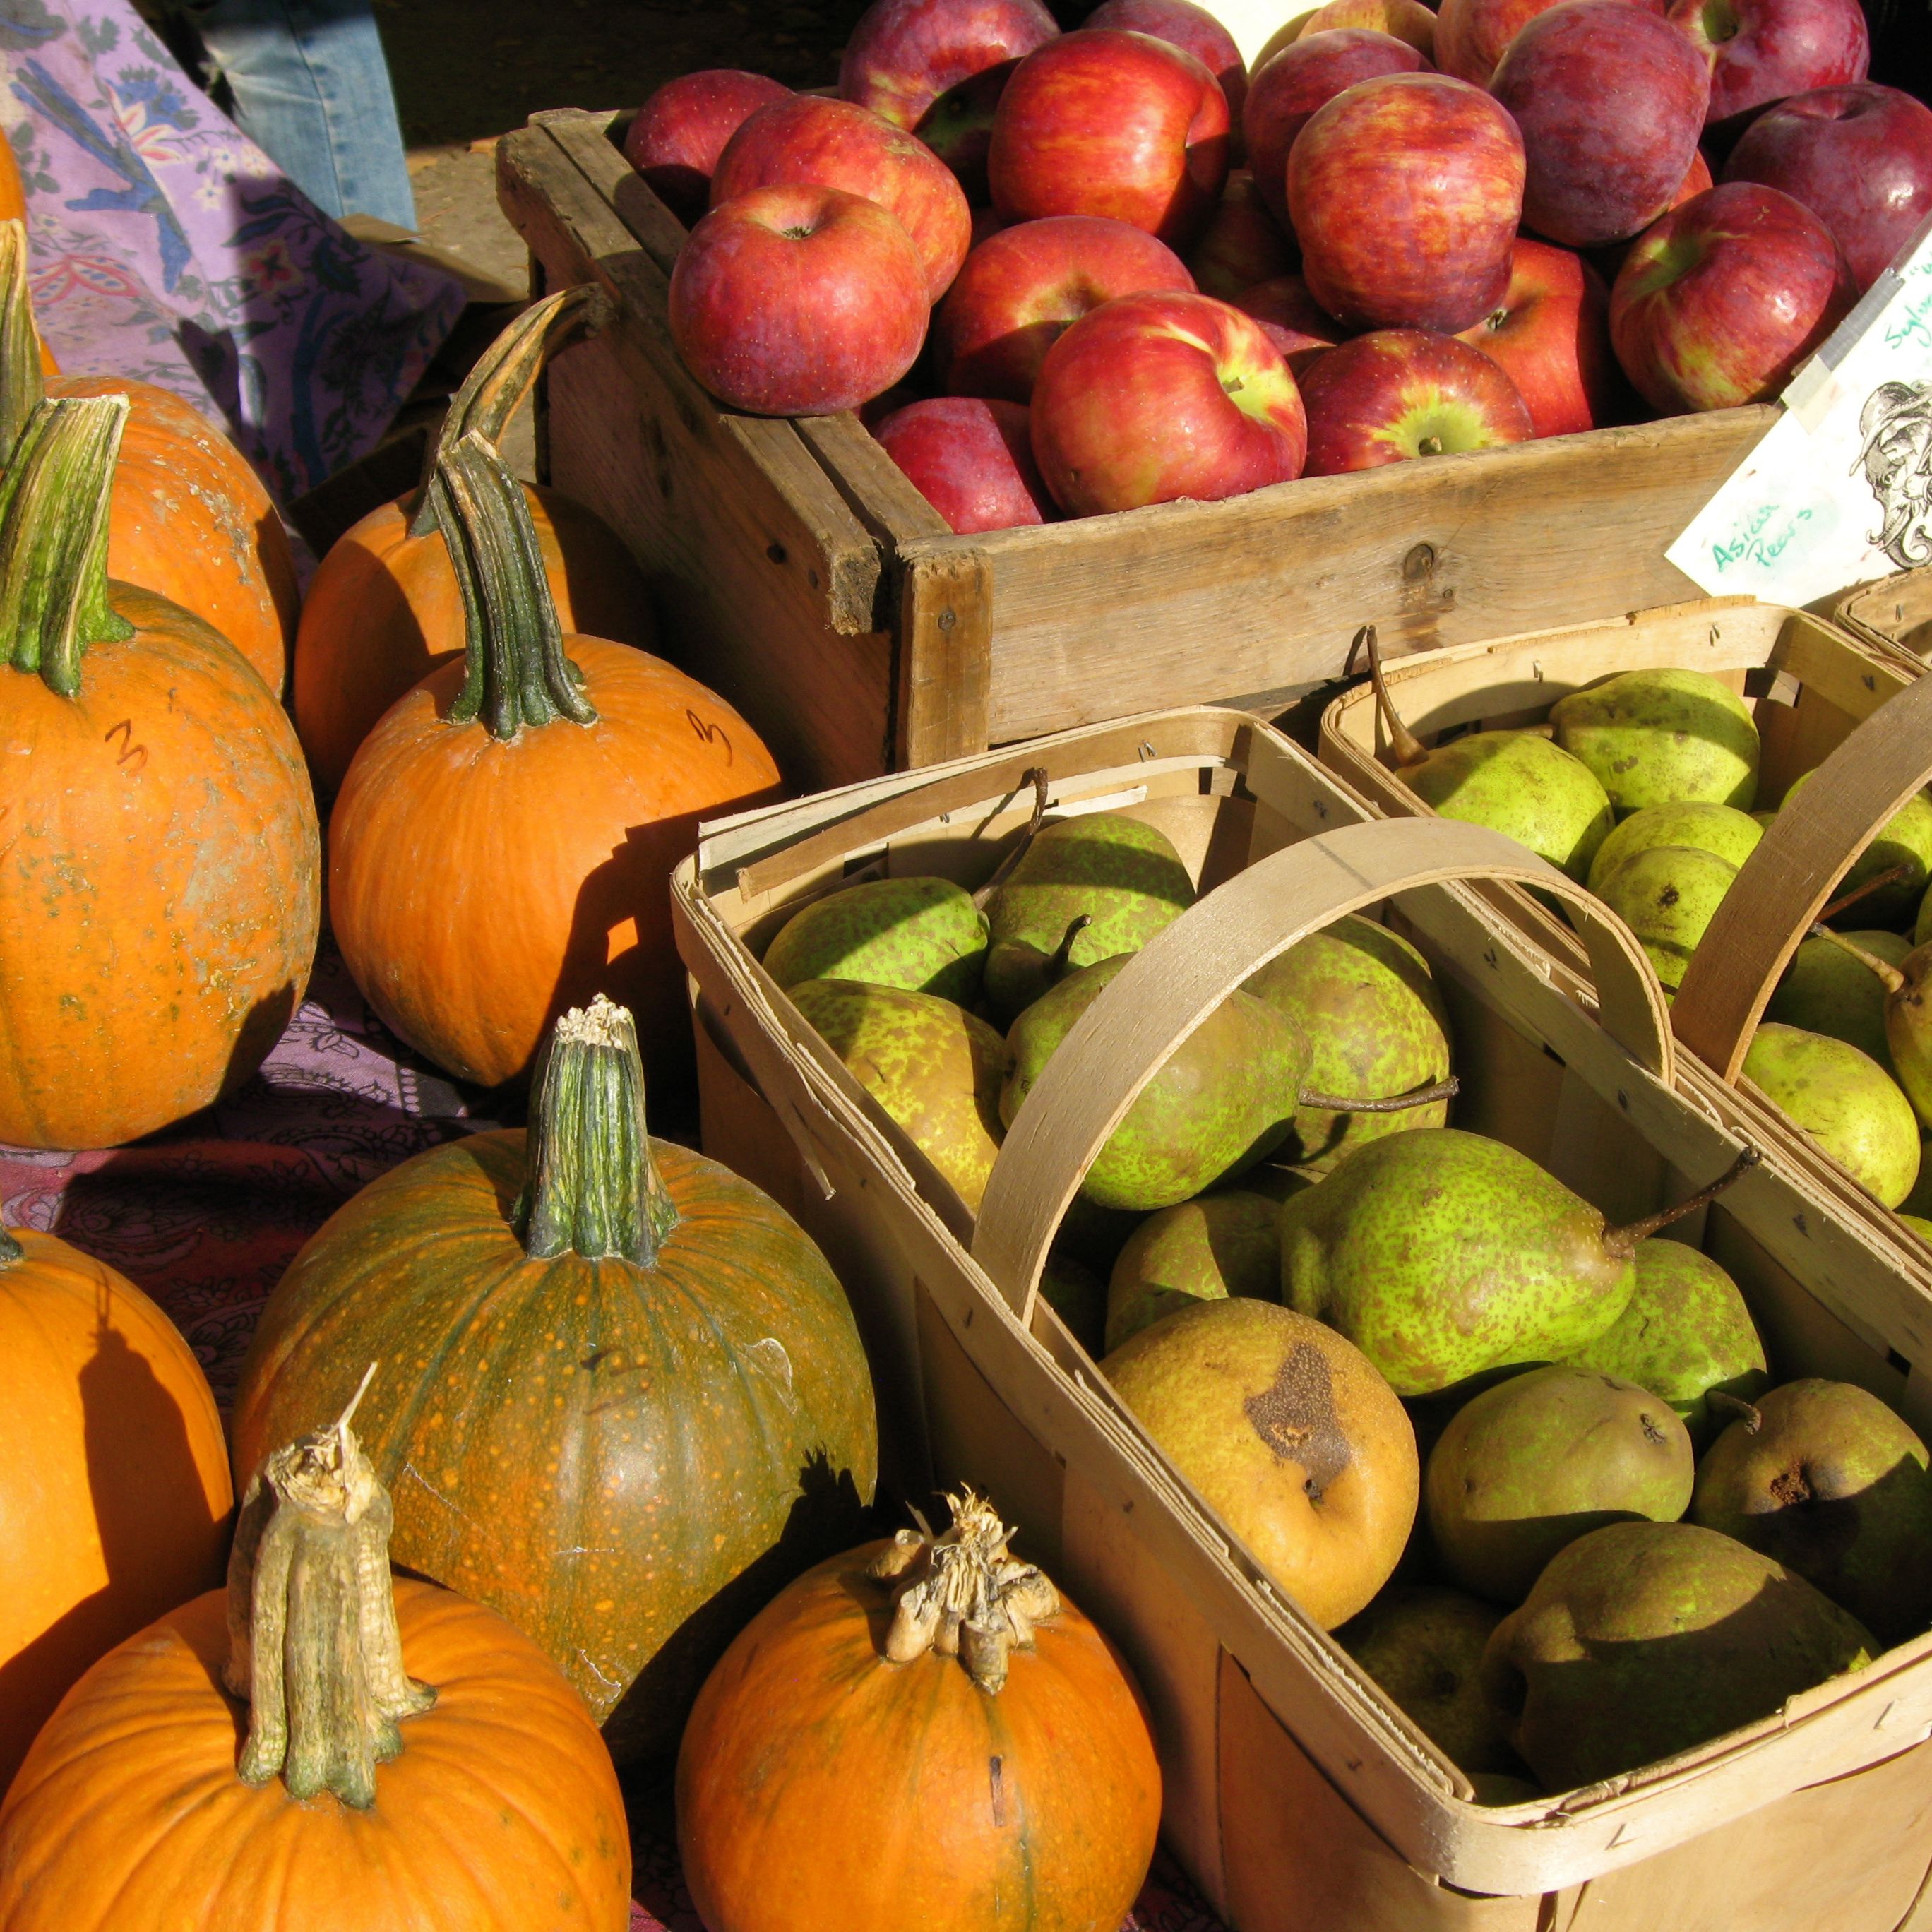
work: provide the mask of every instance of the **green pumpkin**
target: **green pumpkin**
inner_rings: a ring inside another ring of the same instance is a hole
[[[876,1426],[868,1369],[844,1294],[818,1247],[772,1200],[718,1164],[644,1132],[641,1068],[628,1014],[603,1000],[560,1020],[532,1110],[532,1130],[489,1132],[420,1155],[371,1184],[330,1220],[300,1252],[266,1307],[244,1372],[231,1431],[236,1468],[251,1476],[270,1450],[344,1407],[373,1360],[382,1366],[357,1412],[358,1436],[394,1503],[393,1562],[494,1607],[543,1646],[573,1681],[620,1758],[669,1751],[704,1676],[741,1625],[792,1576],[862,1538],[877,1472]]]

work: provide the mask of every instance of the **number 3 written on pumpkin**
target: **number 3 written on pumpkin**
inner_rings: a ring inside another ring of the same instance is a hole
[[[142,770],[148,759],[146,746],[133,743],[131,720],[124,720],[105,734],[104,742],[112,743],[118,735],[122,740],[122,748],[116,759],[117,766],[128,766],[134,772]]]
[[[734,762],[734,755],[729,736],[721,725],[703,718],[693,710],[688,707],[685,715],[698,737],[706,744],[722,744],[726,752],[728,766]]]

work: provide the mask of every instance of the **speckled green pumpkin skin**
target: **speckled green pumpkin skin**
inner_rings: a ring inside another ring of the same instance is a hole
[[[860,1537],[877,1477],[876,1430],[870,1376],[845,1295],[816,1246],[765,1195],[711,1160],[655,1139],[652,1153],[682,1216],[649,1270],[623,1260],[526,1258],[508,1220],[525,1172],[524,1133],[489,1132],[420,1155],[371,1184],[330,1220],[298,1256],[266,1307],[244,1370],[230,1430],[236,1468],[252,1472],[269,1450],[339,1414],[371,1360],[380,1364],[356,1415],[356,1431],[394,1502],[392,1561],[493,1606],[535,1639],[572,1678],[620,1759],[668,1752],[704,1675],[738,1629],[784,1582]]]

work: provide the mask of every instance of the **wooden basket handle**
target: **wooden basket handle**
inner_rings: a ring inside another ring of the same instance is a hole
[[[1760,1018],[1786,964],[1847,868],[1892,817],[1932,778],[1932,676],[1922,676],[1866,718],[1816,770],[1796,811],[1780,809],[1738,872],[1694,952],[1672,1006],[1672,1026],[1679,1040],[1726,1081],[1735,1083]]]
[[[1636,1061],[1669,1084],[1675,1082],[1675,1054],[1661,988],[1630,929],[1580,885],[1502,833],[1455,820],[1434,818],[1379,821],[1341,828],[1277,850],[1210,892],[1148,943],[1080,1018],[1028,1094],[996,1159],[976,1222],[973,1254],[1023,1320],[1028,1320],[1049,1244],[1088,1168],[1137,1096],[1179,1046],[1228,994],[1269,960],[1339,917],[1408,890],[1450,881],[1502,880],[1554,892],[1572,907],[1590,957],[1603,1026]]]

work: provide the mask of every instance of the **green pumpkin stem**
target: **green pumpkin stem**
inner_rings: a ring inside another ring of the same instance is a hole
[[[515,1211],[519,1233],[531,1258],[545,1260],[570,1251],[589,1259],[620,1258],[650,1268],[680,1216],[656,1166],[645,1120],[644,1076],[632,1015],[600,994],[586,1010],[572,1009],[558,1020],[548,1043],[530,1113],[526,1186]]]
[[[458,725],[479,721],[499,740],[513,739],[524,726],[542,727],[562,716],[581,725],[595,722],[598,715],[580,691],[580,675],[563,651],[561,628],[523,486],[505,470],[493,445],[472,430],[438,461],[430,490],[462,593],[466,617],[466,680],[448,715]]]
[[[106,566],[110,508],[116,459],[130,405],[124,394],[44,401],[27,423],[0,483],[0,656],[18,670],[38,674],[53,691],[70,698],[79,692],[82,654],[92,644],[124,640],[134,630],[109,604]]]
[[[1607,1227],[1602,1238],[1606,1252],[1626,1258],[1634,1255],[1640,1243],[1713,1202],[1761,1162],[1761,1153],[1755,1146],[1746,1145],[1729,1168],[1714,1180],[1670,1208],[1630,1225]]]
[[[344,1414],[332,1426],[272,1454],[250,1483],[242,1505],[228,1575],[229,1656],[224,1678],[230,1691],[250,1704],[250,1724],[237,1769],[244,1782],[259,1786],[280,1774],[291,1797],[307,1801],[327,1791],[350,1808],[366,1810],[374,1802],[376,1768],[403,1749],[399,1720],[424,1713],[436,1702],[436,1690],[410,1679],[404,1669],[388,1553],[393,1506],[352,1433],[350,1422],[376,1370],[373,1364]]]
[[[0,221],[0,467],[10,463],[26,424],[46,397],[39,341],[28,286],[28,247],[24,224],[17,218]]]
[[[431,496],[431,482],[436,466],[468,433],[477,432],[494,446],[500,445],[512,418],[526,399],[552,353],[592,322],[608,301],[593,284],[584,284],[560,291],[526,308],[505,328],[472,369],[452,400],[425,465],[423,478],[406,508],[412,536],[432,535],[439,526]]]
[[[24,1250],[14,1235],[3,1226],[0,1226],[0,1270],[16,1264],[24,1258]]]

